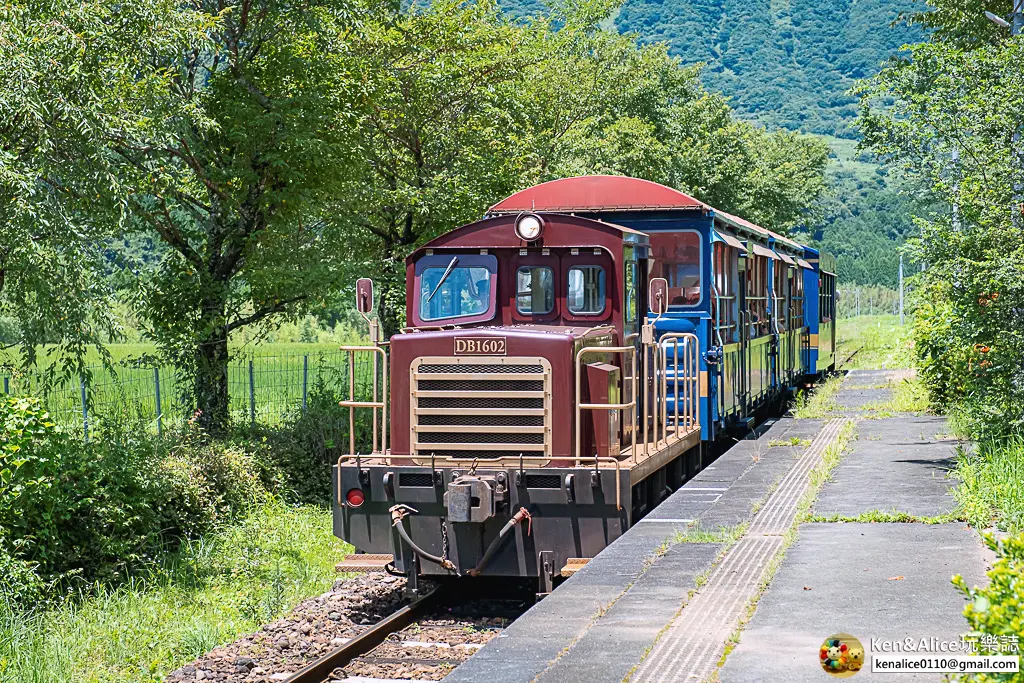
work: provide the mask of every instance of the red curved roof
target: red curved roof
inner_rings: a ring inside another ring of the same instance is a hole
[[[711,207],[682,192],[651,181],[622,176],[595,175],[558,179],[525,189],[510,196],[490,208],[492,212],[549,211],[563,212],[572,211],[679,209],[710,209]]]

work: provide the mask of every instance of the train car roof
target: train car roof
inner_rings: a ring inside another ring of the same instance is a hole
[[[605,221],[559,213],[537,211],[536,213],[544,218],[547,226],[540,247],[604,247],[610,249],[617,244],[629,244],[645,246],[649,243],[647,233]],[[406,260],[416,260],[426,249],[441,248],[522,248],[527,246],[515,233],[514,227],[516,219],[516,214],[498,214],[457,228],[441,235],[419,247]],[[580,229],[591,230],[589,239],[580,233]]]
[[[803,253],[804,246],[784,236],[757,225],[747,220],[718,209],[714,209],[715,216],[731,227],[747,230],[758,233],[766,237],[770,237],[792,249]]]
[[[746,230],[774,240],[797,251],[802,251],[803,245],[740,217],[710,206],[683,192],[655,182],[626,176],[594,175],[552,180],[517,192],[491,207],[488,213],[495,214],[526,212],[563,212],[697,210],[711,213],[733,229]]]
[[[594,175],[573,177],[549,181],[520,191],[493,205],[489,211],[495,213],[533,211],[574,212],[672,210],[684,209],[708,211],[713,208],[680,191],[651,181],[624,176]]]

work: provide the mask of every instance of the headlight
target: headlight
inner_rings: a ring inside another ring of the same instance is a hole
[[[529,242],[539,239],[543,231],[544,221],[539,215],[528,213],[518,217],[515,224],[515,231],[518,237],[523,240]]]

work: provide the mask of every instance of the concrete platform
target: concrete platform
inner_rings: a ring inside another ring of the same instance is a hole
[[[947,476],[955,466],[957,441],[946,437],[949,431],[947,421],[940,417],[902,417],[876,420],[864,420],[858,423],[858,438],[851,453],[843,459],[834,472],[832,480],[824,485],[815,508],[815,514],[820,517],[834,516],[853,517],[875,510],[886,512],[901,512],[920,517],[932,517],[951,512],[956,505],[952,490],[956,482]]]
[[[793,437],[806,440],[813,438],[824,425],[824,421],[785,419],[776,420],[758,439],[740,441],[672,495],[540,603],[445,678],[446,683],[479,683],[483,681],[584,681],[591,683],[622,680],[641,661],[659,632],[669,624],[698,583],[697,578],[710,571],[722,547],[714,543],[674,543],[676,536],[696,527],[710,532],[749,521],[774,485],[794,467],[806,446],[768,446],[772,442],[787,442]]]
[[[818,662],[818,650],[825,638],[840,631],[852,634],[863,642],[868,659],[856,680],[870,680],[871,639],[933,638],[956,641],[968,627],[961,614],[965,602],[949,581],[958,572],[971,584],[983,584],[990,559],[976,532],[960,524],[820,522],[800,525],[794,545],[781,555],[784,537],[793,527],[797,501],[807,489],[811,468],[840,429],[837,421],[781,419],[755,439],[739,441],[554,592],[446,678],[450,683],[521,682],[641,683],[671,681],[829,681]],[[852,518],[876,510],[926,518],[949,514],[956,509],[948,471],[955,465],[956,442],[948,440],[945,419],[910,415],[868,420],[863,407],[893,390],[879,387],[907,376],[906,370],[852,371],[837,396],[838,417],[854,416],[857,436],[820,492],[812,513],[818,518]],[[678,536],[696,527],[706,531],[745,529],[736,544],[679,542]],[[725,641],[738,631],[740,640],[719,669]],[[744,627],[748,603],[760,596],[756,610]],[[782,562],[764,591],[773,559]],[[942,680],[941,676],[899,676],[909,680]]]
[[[827,637],[841,631],[859,638],[870,658],[870,640],[932,637],[956,641],[967,628],[961,614],[965,601],[949,580],[959,572],[971,585],[984,582],[985,560],[978,534],[960,524],[806,524],[800,528],[798,541],[788,550],[783,564],[719,674],[722,682],[786,681],[791,682],[828,680],[818,662],[818,648]],[[872,674],[867,665],[856,676],[856,680],[943,680],[942,675]]]

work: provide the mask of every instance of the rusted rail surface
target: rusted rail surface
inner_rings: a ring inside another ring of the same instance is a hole
[[[321,683],[329,678],[330,674],[337,669],[346,665],[356,658],[369,652],[382,643],[389,635],[407,627],[440,602],[444,595],[445,586],[438,586],[426,594],[410,603],[361,633],[345,644],[307,665],[288,678],[284,683]]]

